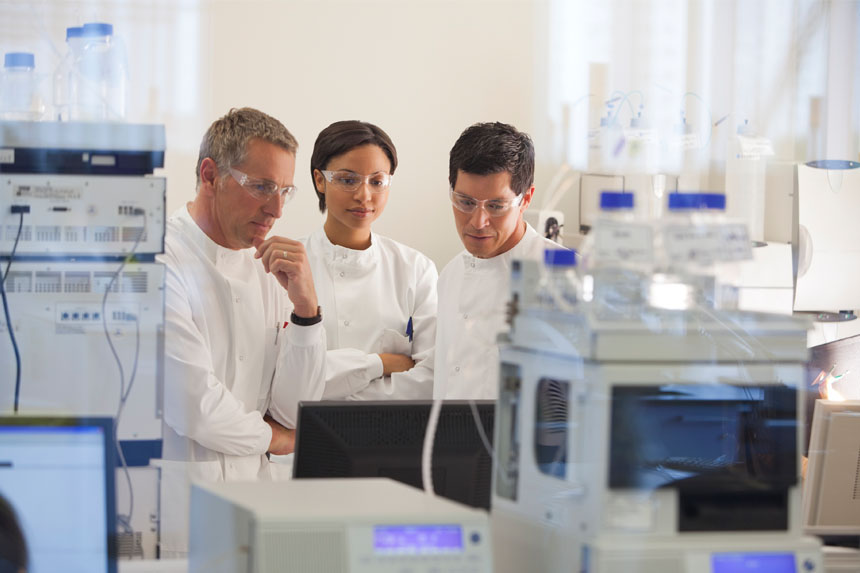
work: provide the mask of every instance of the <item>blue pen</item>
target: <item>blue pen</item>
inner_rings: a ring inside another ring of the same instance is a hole
[[[413,340],[413,323],[412,318],[410,315],[406,328],[406,333],[405,333],[411,343]]]

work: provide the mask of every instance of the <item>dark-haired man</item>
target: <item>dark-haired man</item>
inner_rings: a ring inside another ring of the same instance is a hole
[[[515,259],[542,259],[544,250],[559,246],[544,238],[523,220],[523,213],[531,202],[534,191],[534,147],[528,135],[502,123],[482,123],[471,126],[463,132],[452,148],[449,159],[449,191],[456,226],[465,250],[448,263],[440,275],[438,286],[438,305],[434,376],[434,398],[453,399],[496,399],[498,394],[498,356],[497,335],[505,329],[505,307],[509,297],[511,261]]]
[[[266,453],[287,454],[293,450],[293,430],[298,400],[320,400],[324,386],[325,336],[310,267],[302,243],[281,236],[267,236],[294,191],[296,140],[279,121],[255,109],[233,109],[209,127],[201,144],[197,167],[197,195],[169,219],[162,259],[166,266],[166,320],[163,459],[158,462],[161,468],[161,557],[179,557],[187,552],[190,483],[266,479],[274,478]]]

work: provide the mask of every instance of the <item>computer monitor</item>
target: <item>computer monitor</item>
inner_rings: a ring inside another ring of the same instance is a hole
[[[679,532],[708,531],[784,531],[790,528],[789,491],[798,483],[798,388],[778,384],[742,385],[714,383],[694,384],[614,385],[612,389],[608,488],[646,490],[670,487],[678,492],[677,528]]]
[[[299,406],[295,455],[293,470],[295,478],[350,477],[388,477],[418,488],[422,488],[421,461],[424,437],[432,401],[336,402],[302,402]],[[432,475],[435,492],[439,495],[475,507],[490,509],[492,463],[491,456],[478,431],[469,401],[446,401],[441,408],[432,457]],[[494,401],[475,401],[485,436],[492,446]]]
[[[107,418],[0,416],[0,493],[12,505],[20,522],[29,552],[29,573],[116,573],[115,534],[115,512],[113,419]]]
[[[833,401],[819,400],[815,403],[805,483],[803,487],[804,530],[811,534],[831,536],[860,536],[860,401]]]

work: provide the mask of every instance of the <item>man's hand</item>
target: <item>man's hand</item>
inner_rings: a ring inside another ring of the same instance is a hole
[[[386,376],[396,372],[403,372],[409,370],[414,367],[415,363],[413,359],[407,355],[391,353],[380,353],[379,356],[383,365],[383,375]]]
[[[295,447],[295,430],[286,428],[274,420],[268,414],[264,416],[264,421],[269,424],[272,430],[272,438],[269,447],[268,452],[277,455],[285,455],[293,452]]]
[[[271,236],[256,246],[257,250],[255,257],[261,259],[266,271],[272,273],[284,288],[293,304],[295,314],[301,317],[309,318],[317,315],[318,303],[308,259],[303,243],[278,236]]]

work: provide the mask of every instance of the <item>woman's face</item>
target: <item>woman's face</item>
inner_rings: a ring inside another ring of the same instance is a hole
[[[387,185],[380,185],[380,181],[390,174],[391,166],[389,158],[381,148],[374,144],[366,144],[330,159],[326,167],[326,171],[339,172],[330,182],[319,170],[314,170],[314,178],[317,190],[325,194],[327,213],[327,228],[332,225],[338,233],[369,233],[371,224],[381,215],[387,202],[389,189]],[[346,190],[341,182],[365,179],[354,191]],[[348,175],[356,176],[349,180]]]

